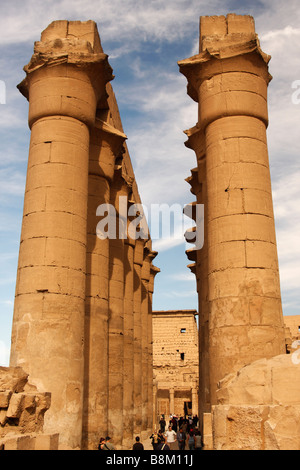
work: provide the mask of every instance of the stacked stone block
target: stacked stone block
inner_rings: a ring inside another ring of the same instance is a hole
[[[0,367],[0,448],[3,450],[57,450],[58,446],[59,438],[58,434],[47,435],[43,433],[44,419],[44,415],[50,407],[51,401],[51,397],[50,393],[44,393],[40,392],[28,384],[28,375],[20,368],[10,368]]]

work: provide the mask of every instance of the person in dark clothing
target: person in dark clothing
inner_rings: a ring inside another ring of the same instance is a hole
[[[161,442],[161,438],[163,438],[163,436],[155,431],[154,432],[150,437],[150,438],[152,441],[153,451],[158,450],[158,447]]]
[[[133,446],[132,450],[140,451],[144,450],[144,446],[143,445],[140,441],[140,439],[138,435],[136,438],[136,441],[134,445]]]
[[[166,438],[158,445],[157,450],[166,450],[164,451],[170,450],[170,448],[168,444],[167,445],[167,440]]]
[[[98,446],[98,450],[103,450],[103,446],[105,442],[105,439],[102,437],[101,436]]]
[[[163,434],[165,432],[166,424],[166,422],[163,416],[162,416],[159,422],[160,428]]]
[[[179,431],[177,434],[177,438],[179,450],[185,450],[186,438],[186,433],[182,431],[184,430],[181,427]]]

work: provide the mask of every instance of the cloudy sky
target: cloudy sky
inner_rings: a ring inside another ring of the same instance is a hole
[[[253,15],[263,50],[272,56],[270,71],[274,78],[269,87],[269,109],[270,125],[268,131],[269,149],[278,245],[284,315],[299,314],[300,260],[299,234],[300,230],[300,138],[300,91],[300,26],[300,0],[253,0],[249,1],[223,0],[135,0],[58,0],[1,0],[0,9],[0,191],[0,365],[6,365],[8,361],[16,274],[29,141],[30,135],[27,125],[28,104],[15,87],[24,77],[23,66],[28,63],[33,51],[33,42],[39,40],[41,31],[51,22],[58,19],[79,20],[92,19],[97,22],[104,50],[108,55],[116,77],[112,83],[120,109],[124,130],[128,137],[128,146],[143,203],[148,207],[154,203],[185,204],[194,200],[185,181],[196,162],[194,153],[183,145],[187,137],[182,132],[195,125],[197,120],[197,105],[186,95],[186,79],[179,73],[177,61],[198,53],[199,29],[199,17],[203,15],[220,15],[232,12]],[[156,280],[156,290],[154,298],[154,309],[197,308],[195,281],[187,268],[184,240],[157,240],[154,247],[160,252],[154,263],[162,269]],[[4,104],[4,86],[6,91]]]

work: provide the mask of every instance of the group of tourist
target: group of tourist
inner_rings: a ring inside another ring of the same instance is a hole
[[[198,427],[198,417],[196,416],[187,418],[180,417],[179,419],[175,416],[171,416],[169,422],[168,429],[166,432],[166,422],[163,415],[159,421],[160,427],[159,431],[153,433],[150,437],[152,441],[153,450],[174,450],[178,448],[180,450],[185,450],[187,445],[190,450],[202,450],[202,437]]]
[[[203,446],[201,434],[198,428],[198,418],[197,416],[185,418],[181,417],[179,419],[173,415],[169,419],[168,428],[164,416],[162,416],[159,422],[159,430],[154,432],[150,437],[152,445],[154,451],[166,450],[185,450],[187,447],[190,450],[201,450]],[[114,446],[111,442],[111,438],[108,436],[105,438],[101,438],[98,446],[98,450],[116,450]],[[144,445],[140,442],[140,438],[136,437],[135,443],[133,445],[132,450],[144,450]]]

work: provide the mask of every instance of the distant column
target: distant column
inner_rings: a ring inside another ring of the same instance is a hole
[[[134,311],[133,306],[134,284],[134,258],[135,240],[128,238],[125,241],[125,253],[124,258],[125,280],[124,305],[124,378],[125,382],[124,393],[124,407],[123,409],[124,423],[123,442],[124,448],[129,448],[128,446],[132,445],[134,437]]]
[[[144,244],[144,240],[138,239],[135,241],[134,262],[134,410],[135,418],[134,431],[136,435],[140,435],[142,430],[142,313],[141,309],[142,297],[142,288],[141,273],[143,262]]]
[[[125,239],[121,234],[120,227],[124,227],[124,222],[122,218],[121,201],[119,196],[123,196],[123,186],[125,182],[122,177],[122,167],[120,166],[115,172],[111,188],[111,204],[116,208],[117,222],[117,227],[116,238],[109,239],[110,245],[110,257],[109,264],[110,268],[109,285],[109,319],[108,330],[109,334],[108,343],[108,354],[109,358],[108,377],[109,386],[108,395],[108,431],[113,437],[116,445],[122,445],[123,433],[124,382],[124,306],[125,284],[124,262],[125,256]]]
[[[151,250],[149,255],[151,260],[150,269],[150,274],[148,288],[148,329],[147,334],[149,355],[148,356],[148,423],[147,427],[149,431],[153,431],[153,427],[156,423],[155,419],[154,421],[152,416],[156,416],[156,398],[155,394],[155,401],[153,398],[153,392],[156,388],[154,383],[153,364],[153,326],[152,309],[152,305],[154,289],[154,283],[155,277],[160,271],[160,269],[154,266],[152,263],[158,253]]]
[[[84,448],[96,449],[100,437],[108,435],[108,332],[109,310],[109,263],[110,253],[109,246],[110,242],[108,234],[97,233],[97,225],[100,219],[96,210],[101,207],[101,215],[106,214],[111,195],[111,185],[115,170],[115,161],[121,153],[126,136],[120,132],[107,122],[97,118],[95,126],[91,131],[89,165],[88,225],[87,230],[87,264],[85,338],[85,384],[83,438]]]

